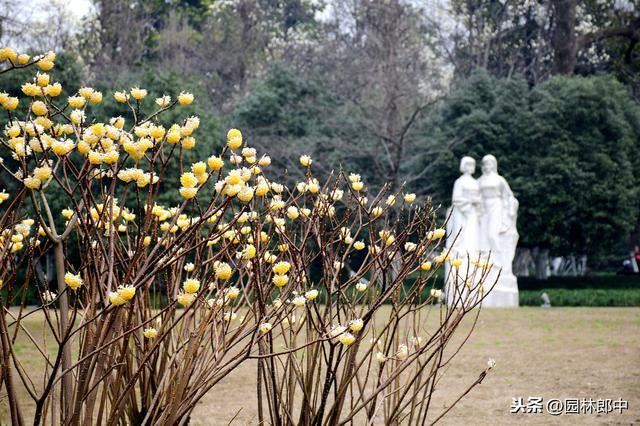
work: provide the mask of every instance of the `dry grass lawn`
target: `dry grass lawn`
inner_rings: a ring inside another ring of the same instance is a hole
[[[434,417],[447,407],[477,376],[490,357],[498,363],[486,380],[458,404],[441,423],[446,425],[563,424],[640,424],[640,308],[521,308],[484,310],[474,333],[453,363],[435,394],[432,409]],[[192,420],[194,424],[209,425],[227,425],[234,418],[233,425],[255,425],[255,364],[248,363],[228,377],[205,397],[196,409]],[[510,407],[513,396],[526,398],[530,396],[539,396],[545,399],[558,398],[627,399],[630,407],[621,414],[597,415],[567,415],[556,417],[546,414],[510,414]],[[9,422],[4,394],[0,393],[0,425]],[[23,343],[17,346],[29,368],[30,358],[26,356],[31,346]],[[38,329],[38,318],[34,317],[30,329]]]

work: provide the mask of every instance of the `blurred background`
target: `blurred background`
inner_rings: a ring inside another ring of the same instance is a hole
[[[640,4],[630,0],[377,0],[0,0],[0,45],[35,53],[52,50],[58,53],[54,74],[69,96],[85,84],[105,92],[105,102],[98,107],[108,116],[126,114],[109,95],[114,91],[144,86],[152,96],[190,91],[197,97],[189,112],[202,118],[194,160],[205,158],[221,147],[228,127],[241,128],[249,144],[269,153],[287,179],[300,180],[301,168],[289,163],[302,154],[312,155],[316,173],[325,176],[343,169],[361,174],[372,193],[389,181],[392,190],[410,192],[447,208],[460,157],[470,155],[478,160],[488,152],[498,157],[500,173],[507,179],[520,203],[518,226],[521,238],[514,267],[524,291],[550,287],[634,290],[633,295],[602,293],[601,305],[630,297],[640,306],[640,294],[635,277],[639,255],[640,111]],[[15,90],[28,74],[17,72],[0,80],[0,90]],[[167,205],[178,202],[178,191],[164,191]],[[531,304],[538,304],[539,291],[531,294]],[[566,296],[567,303],[575,303],[578,293]]]

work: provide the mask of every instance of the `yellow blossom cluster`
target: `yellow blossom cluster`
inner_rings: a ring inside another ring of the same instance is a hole
[[[12,227],[4,230],[0,233],[0,247],[4,247],[8,242],[8,247],[11,253],[16,253],[24,249],[25,243],[29,243],[34,246],[40,245],[40,241],[35,237],[28,239],[32,232],[32,228],[35,222],[33,219],[25,219]],[[0,195],[7,193],[2,192]]]
[[[450,261],[453,266],[460,266],[457,259],[450,260],[445,253],[425,260],[425,248],[428,242],[443,239],[444,229],[436,229],[422,236],[422,241],[396,241],[401,238],[385,228],[381,217],[401,201],[410,204],[416,200],[416,193],[386,195],[368,205],[364,180],[359,174],[351,173],[329,187],[323,186],[312,174],[313,160],[310,155],[301,155],[299,160],[304,178],[292,188],[271,180],[263,173],[271,164],[271,158],[248,145],[239,129],[230,129],[226,136],[226,147],[188,165],[180,157],[179,193],[183,200],[176,207],[166,207],[156,203],[151,195],[159,188],[163,174],[156,164],[169,152],[191,150],[196,146],[195,132],[201,121],[193,116],[173,124],[163,123],[155,116],[174,105],[190,105],[194,100],[193,93],[181,92],[174,100],[166,94],[154,99],[160,109],[148,118],[135,117],[131,124],[120,115],[103,122],[87,118],[91,105],[102,102],[104,94],[90,87],[83,87],[60,103],[55,100],[62,92],[62,86],[46,72],[47,61],[54,62],[55,55],[35,59],[45,67],[20,88],[30,103],[27,118],[23,121],[11,118],[4,130],[4,142],[21,166],[13,175],[28,189],[46,192],[46,187],[68,176],[72,158],[81,179],[104,181],[94,185],[105,189],[117,182],[125,192],[144,188],[152,202],[135,212],[151,218],[151,224],[140,227],[130,204],[119,202],[117,196],[104,193],[89,206],[66,208],[60,213],[70,224],[73,219],[86,226],[99,229],[106,236],[118,236],[131,255],[142,247],[149,247],[155,242],[167,251],[160,256],[162,266],[182,265],[180,258],[187,255],[169,247],[184,232],[197,228],[199,238],[204,238],[212,261],[215,280],[208,288],[220,290],[216,297],[206,302],[213,306],[226,306],[242,293],[233,276],[240,277],[262,262],[269,265],[267,281],[281,292],[303,290],[286,301],[296,307],[303,309],[320,294],[308,286],[287,241],[287,230],[314,220],[336,220],[336,204],[354,202],[371,223],[377,220],[380,225],[371,235],[345,227],[340,230],[341,250],[365,251],[360,255],[370,257],[384,254],[385,263],[391,261],[397,252],[412,253],[416,270],[429,271],[434,264]],[[196,265],[189,263],[183,267],[189,276],[171,297],[182,306],[189,306],[198,300],[202,282],[192,276]],[[137,110],[149,94],[144,88],[136,87],[113,93],[115,100]],[[109,302],[117,307],[135,298],[136,286],[121,286],[108,294]],[[346,345],[352,344],[363,323],[353,320],[345,329],[340,341]],[[20,100],[0,92],[0,104],[12,112]],[[2,234],[0,238],[11,239],[12,250],[21,250],[23,245],[20,233]],[[348,268],[348,257],[330,260],[336,274]],[[74,290],[84,285],[80,277],[68,274],[67,285]],[[369,287],[366,281],[359,281],[353,287],[365,298]],[[9,51],[1,50],[0,60],[17,60],[18,56]],[[4,191],[0,193],[0,204],[10,196]],[[271,323],[264,323],[264,332],[271,330]],[[226,312],[231,320],[234,312]],[[197,210],[202,217],[193,215]]]

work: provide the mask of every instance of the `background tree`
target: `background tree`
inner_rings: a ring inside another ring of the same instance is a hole
[[[485,73],[477,73],[465,84],[457,88],[443,106],[441,116],[442,137],[448,138],[452,135],[467,135],[437,167],[441,201],[447,204],[451,185],[457,176],[456,163],[462,155],[471,155],[478,159],[489,152],[499,158],[499,170],[508,180],[520,204],[518,225],[521,246],[533,249],[542,256],[540,263],[549,255],[588,255],[596,266],[613,258],[623,256],[627,237],[634,227],[638,212],[637,192],[638,166],[637,145],[640,135],[640,111],[623,86],[612,78],[600,77],[581,78],[555,77],[531,90],[524,80],[501,80],[492,78]]]

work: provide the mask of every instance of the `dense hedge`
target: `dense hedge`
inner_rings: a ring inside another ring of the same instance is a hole
[[[529,277],[518,277],[518,285],[520,290],[558,289],[556,288],[569,289],[620,289],[633,288],[640,289],[640,275],[592,275],[594,276],[574,277],[559,277],[553,276],[546,280],[540,280]]]
[[[589,288],[575,289],[553,288],[548,288],[537,290],[521,290],[519,296],[521,306],[539,306],[542,304],[541,295],[545,291],[549,297],[552,307],[567,306],[600,307],[621,307],[640,306],[640,288],[630,289],[597,289]]]
[[[551,277],[547,280],[538,280],[531,278],[520,277],[518,281],[520,292],[520,306],[537,306],[542,305],[541,294],[547,292],[552,306],[640,306],[640,276],[610,275],[596,275],[584,277]]]

